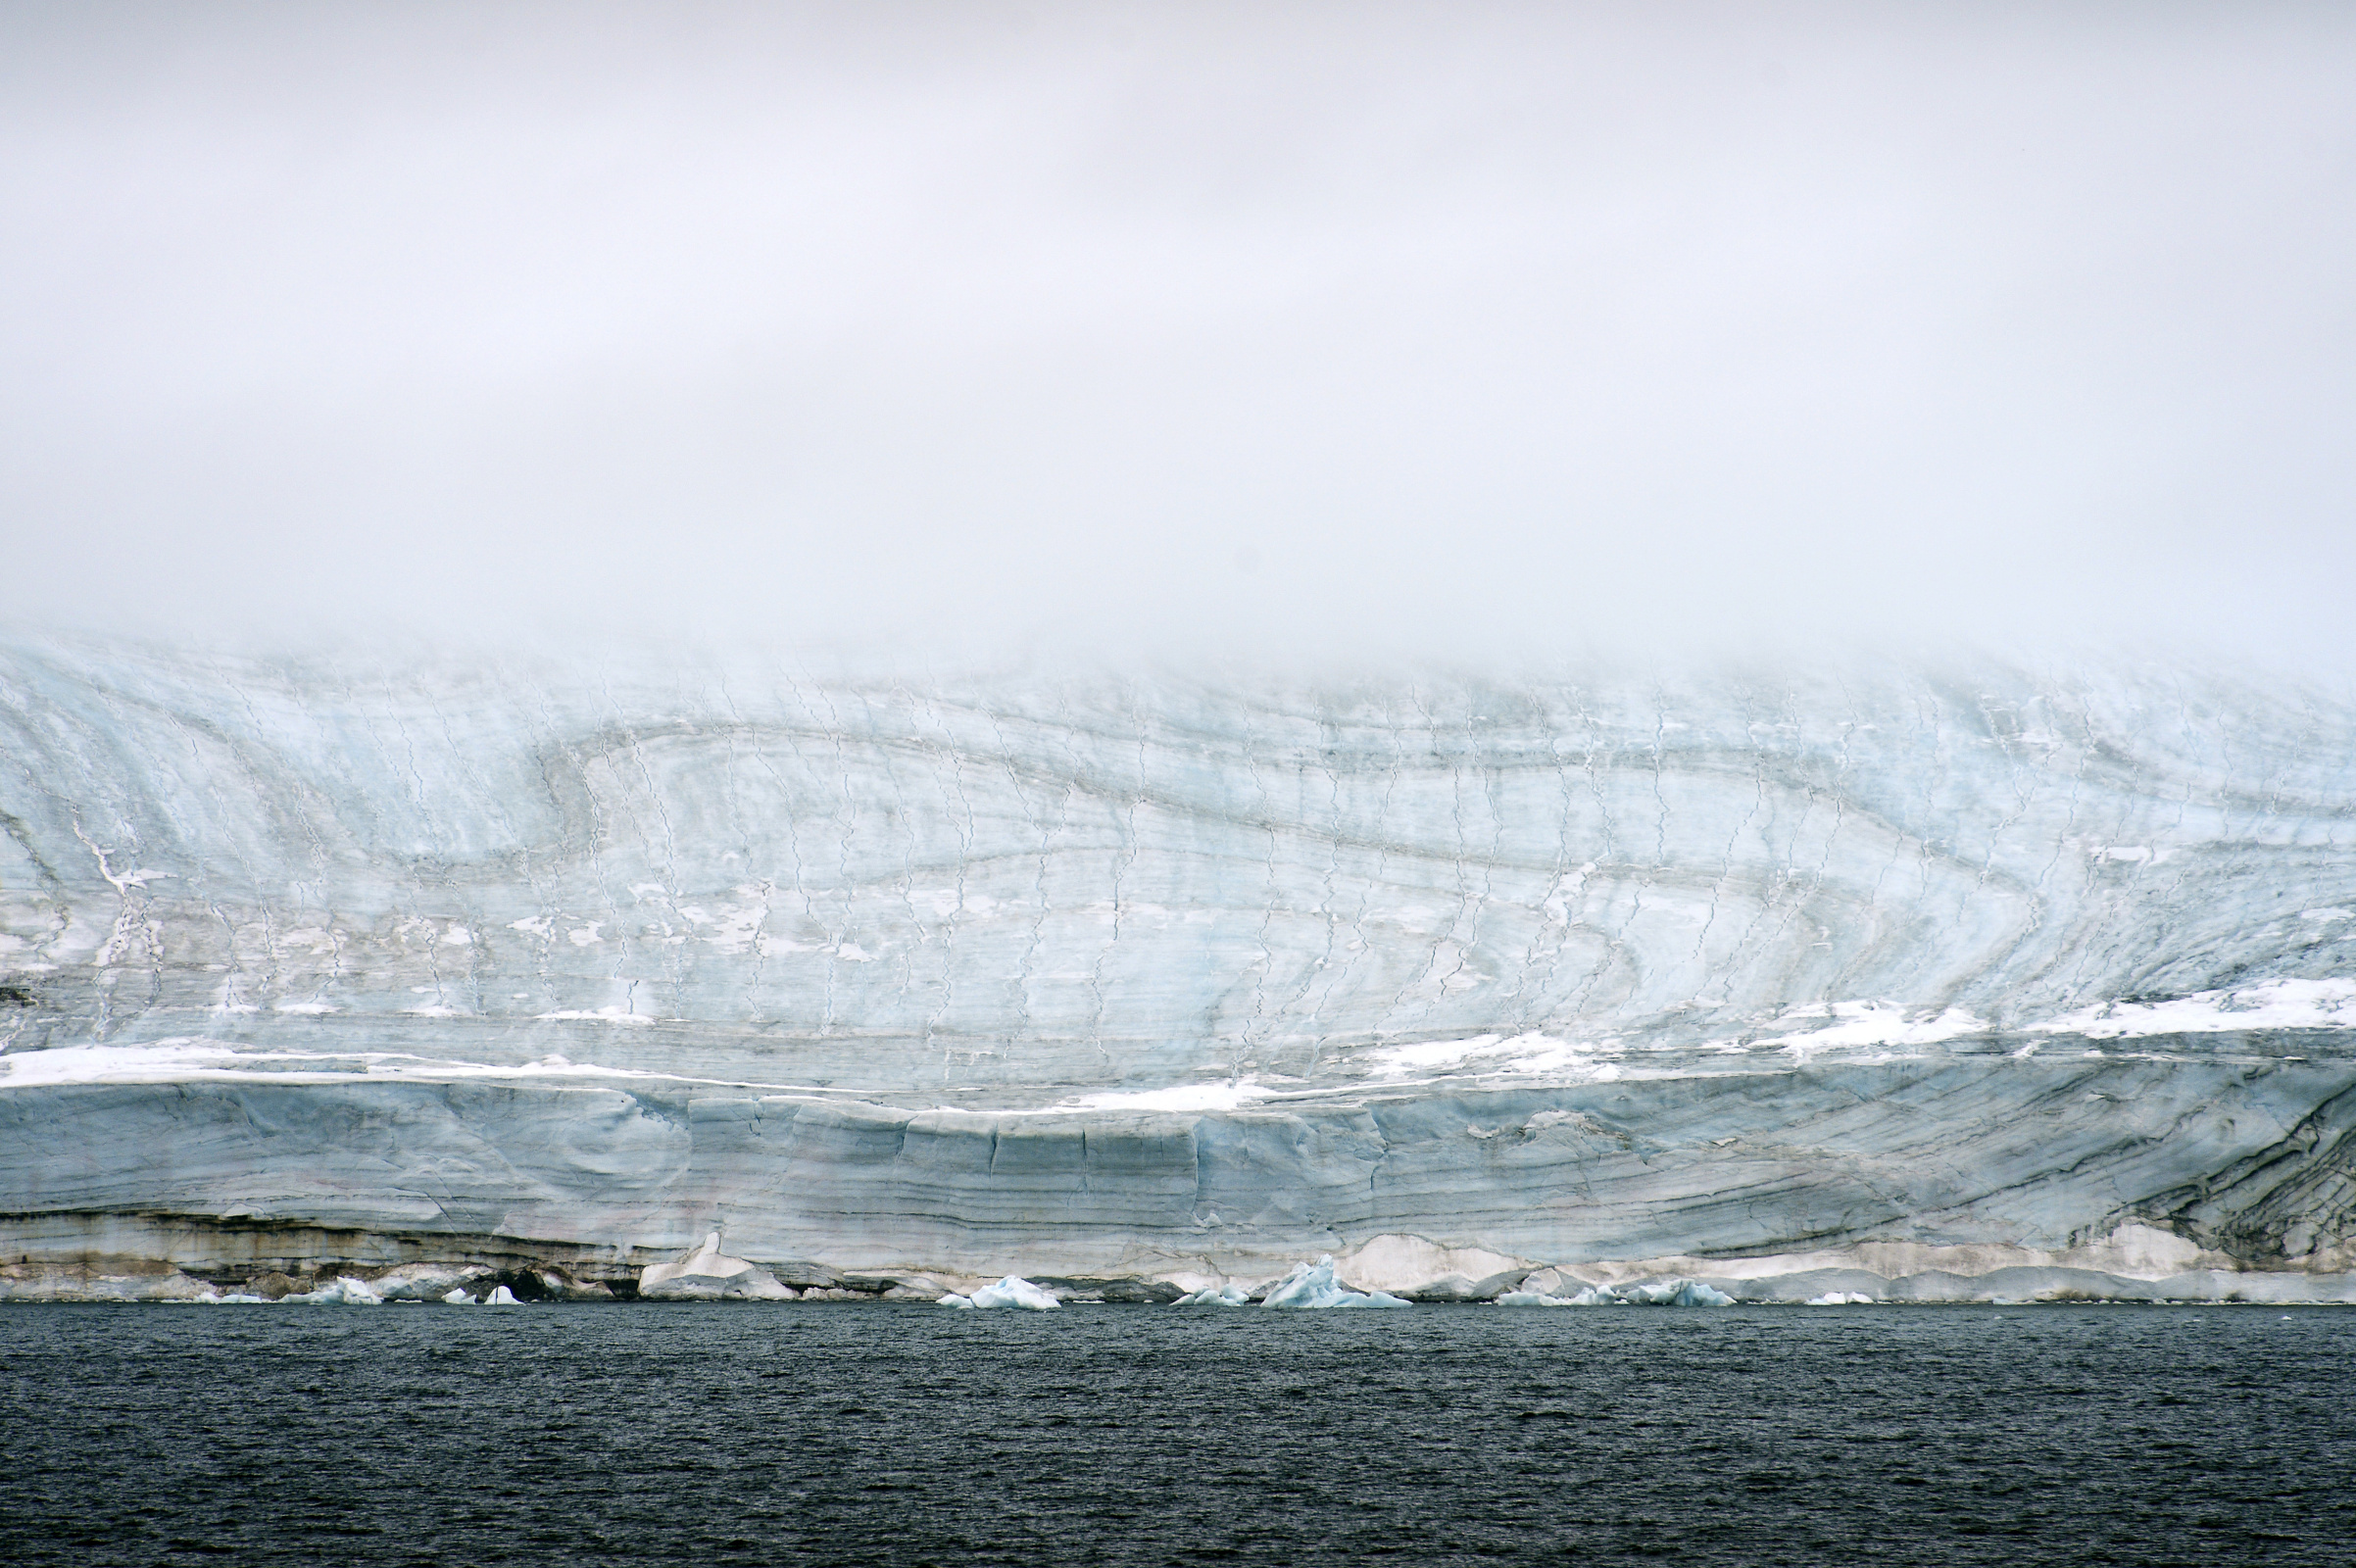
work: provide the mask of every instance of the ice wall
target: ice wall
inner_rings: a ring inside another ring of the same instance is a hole
[[[150,1216],[529,1237],[578,1247],[681,1247],[717,1221],[781,1256],[1110,1267],[1169,1258],[1302,1255],[1399,1232],[1538,1259],[1756,1251],[1878,1238],[2058,1246],[2139,1216],[2246,1258],[2329,1260],[2352,1231],[2342,1129],[2356,1078],[2356,713],[2342,701],[2161,669],[1611,672],[1300,688],[1241,681],[827,674],[751,660],[615,657],[573,663],[248,662],[44,642],[0,651],[0,1204],[29,1236]]]

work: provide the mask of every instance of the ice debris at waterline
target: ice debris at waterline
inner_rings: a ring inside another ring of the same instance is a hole
[[[382,1305],[388,1299],[364,1281],[340,1276],[313,1291],[292,1293],[276,1296],[233,1291],[181,1298],[200,1304],[315,1304]]]
[[[1282,1280],[1270,1287],[1260,1303],[1265,1308],[1304,1310],[1350,1308],[1407,1307],[1413,1303],[1380,1291],[1352,1292],[1337,1284],[1334,1260],[1329,1254],[1312,1263],[1301,1263]]]
[[[1054,1294],[1020,1277],[1008,1275],[966,1296],[953,1293],[941,1297],[939,1304],[955,1308],[974,1309],[1014,1308],[1033,1310],[1051,1310],[1060,1308],[1061,1302]]]
[[[409,1267],[554,1272],[608,1298],[938,1299],[1013,1270],[1071,1300],[1173,1300],[1231,1284],[1258,1292],[1304,1256],[1335,1255],[1341,1288],[1440,1303],[1688,1276],[1741,1299],[2063,1298],[2346,1300],[2356,1245],[2356,710],[2342,697],[2161,668],[1530,673],[1344,684],[831,674],[727,657],[528,664],[232,659],[46,642],[0,648],[0,1298],[177,1300]]]
[[[1252,1298],[1248,1291],[1236,1284],[1203,1287],[1181,1298],[1171,1304],[1183,1306],[1214,1305],[1219,1306],[1244,1306],[1252,1303]]]
[[[1497,1304],[1511,1306],[1651,1305],[1686,1307],[1734,1305],[1735,1296],[1693,1279],[1678,1278],[1661,1281],[1586,1288],[1565,1297],[1526,1291],[1511,1292],[1497,1298]]]

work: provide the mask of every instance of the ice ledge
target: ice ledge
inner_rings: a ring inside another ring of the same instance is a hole
[[[480,1237],[469,1247],[444,1245],[437,1259],[385,1264],[384,1257],[430,1242],[352,1233],[261,1233],[294,1244],[268,1257],[256,1237],[220,1232],[222,1247],[190,1246],[190,1231],[150,1231],[151,1250],[175,1255],[72,1253],[61,1238],[0,1268],[0,1301],[231,1302],[564,1301],[926,1301],[976,1298],[1023,1279],[1022,1304],[1200,1302],[1303,1304],[1688,1304],[1723,1297],[1739,1303],[1819,1304],[2104,1301],[2356,1305],[2356,1272],[2345,1268],[2249,1269],[2148,1226],[2129,1225],[2078,1249],[1868,1243],[1841,1249],[1742,1258],[1666,1257],[1553,1264],[1402,1235],[1380,1236],[1343,1254],[1273,1271],[1259,1257],[1200,1258],[1185,1266],[1128,1274],[974,1275],[960,1259],[862,1275],[805,1260],[737,1258],[721,1251],[717,1232],[668,1262],[622,1263],[635,1249],[582,1249],[570,1266],[545,1258],[519,1264],[514,1244]],[[112,1233],[119,1244],[140,1224],[123,1215]]]

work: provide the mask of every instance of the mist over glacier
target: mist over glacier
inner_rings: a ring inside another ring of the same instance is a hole
[[[2110,1247],[2123,1277],[2208,1268],[2345,1269],[2352,1219],[2356,709],[2327,694],[2161,666],[1586,669],[1313,684],[1262,676],[824,673],[755,656],[485,662],[197,658],[129,645],[17,643],[0,673],[5,822],[0,1200],[20,1255],[350,1254],[381,1262],[511,1249],[579,1266],[639,1263],[721,1228],[733,1253],[877,1275],[1263,1279],[1323,1251],[1374,1289],[1677,1257],[1857,1260],[1877,1246],[1971,1273]]]
[[[2346,583],[2356,578],[2352,18],[2316,8],[1726,6],[631,6],[183,9],[129,0],[105,12],[16,7],[1,63],[0,642],[0,1296],[433,1295],[957,1296],[1014,1277],[1065,1299],[1246,1299],[1330,1253],[1335,1292],[1427,1300],[2351,1297],[2356,732]]]

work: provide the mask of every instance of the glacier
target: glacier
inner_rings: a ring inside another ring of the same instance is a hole
[[[731,1297],[935,1300],[1013,1275],[1069,1301],[1259,1298],[1304,1260],[1332,1254],[1338,1288],[1437,1303],[1693,1283],[1742,1300],[2073,1298],[2356,1299],[2356,705],[2322,690],[2155,663],[1562,668],[1320,682],[1252,675],[827,669],[754,654],[610,649],[588,657],[240,656],[159,645],[24,638],[0,644],[0,1298],[192,1299],[219,1293],[312,1294],[345,1278],[404,1298]],[[732,1272],[679,1271],[705,1244]]]

